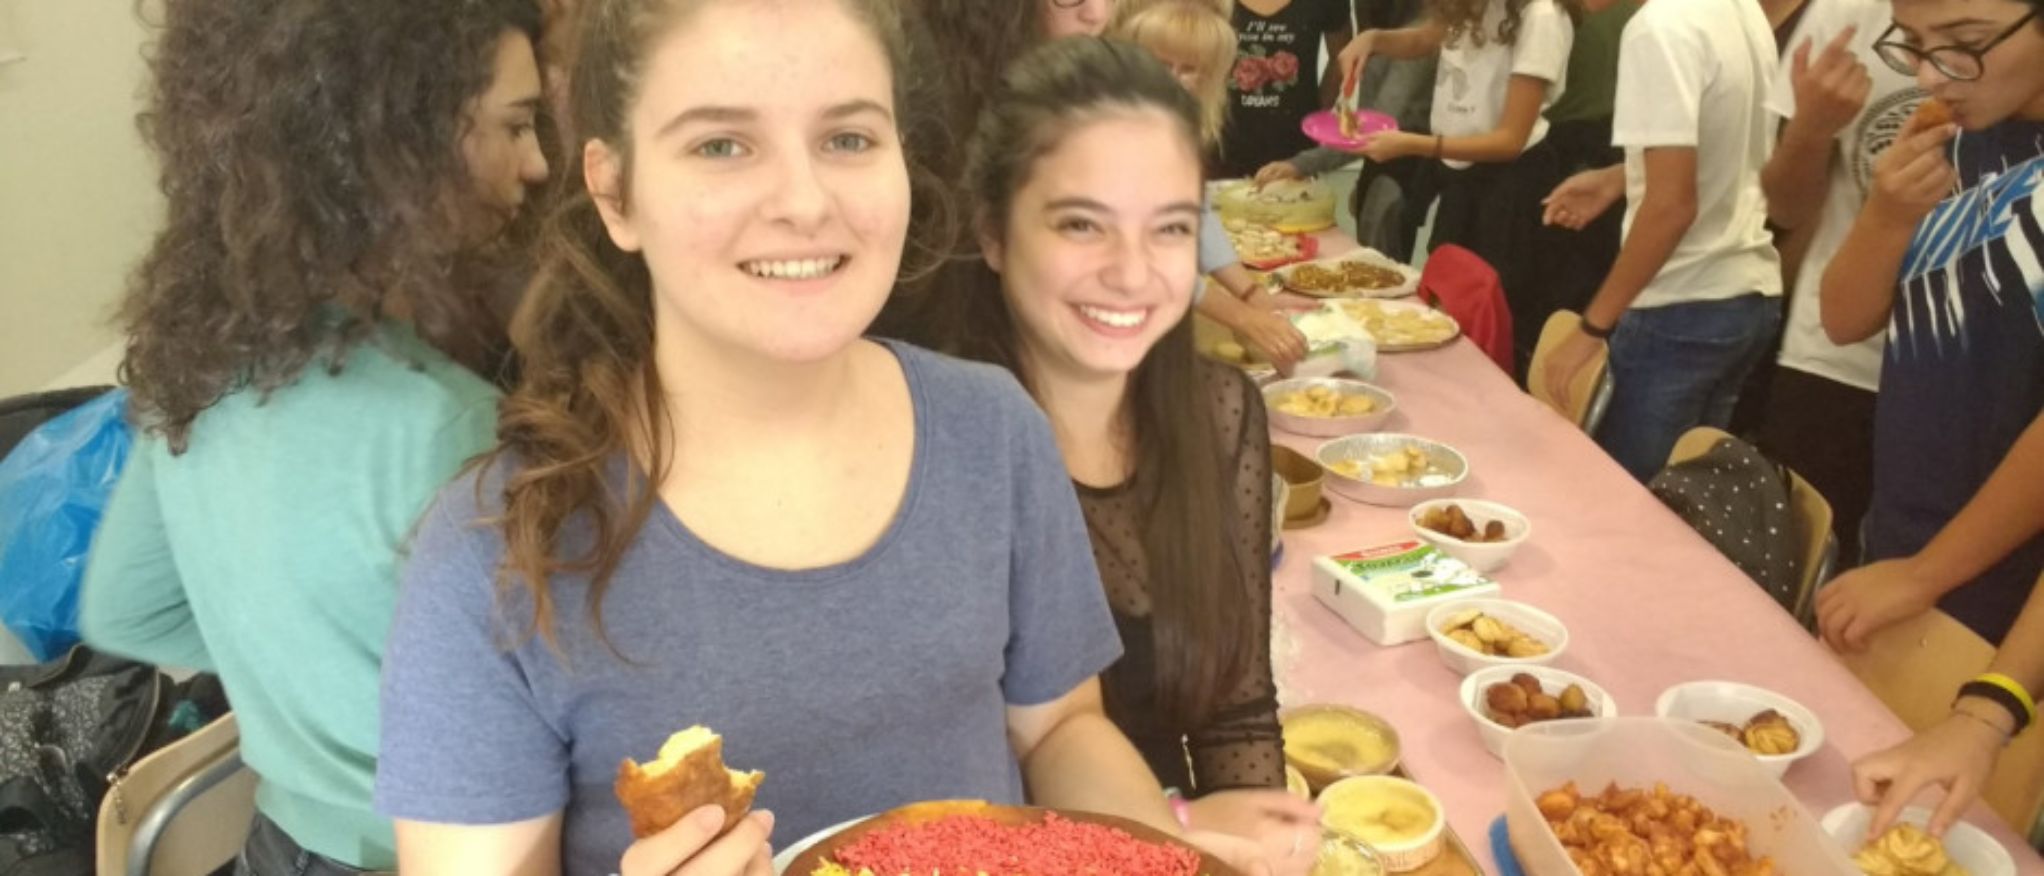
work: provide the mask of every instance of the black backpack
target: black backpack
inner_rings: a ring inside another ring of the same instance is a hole
[[[1791,478],[1788,471],[1745,442],[1735,439],[1722,439],[1706,454],[1663,469],[1648,485],[1651,492],[1793,615],[1798,611],[1803,572],[1802,525],[1793,512],[1790,498]]]
[[[182,685],[152,666],[96,652],[80,644],[56,660],[37,665],[0,667],[0,876],[70,876],[94,873],[98,808],[108,789],[136,760],[227,711],[216,677],[201,675]]]

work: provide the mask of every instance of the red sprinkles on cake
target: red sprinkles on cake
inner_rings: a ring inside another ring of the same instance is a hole
[[[877,876],[1139,876],[1198,876],[1201,857],[1191,849],[1143,841],[1124,831],[1104,825],[1076,822],[1049,812],[1039,824],[1005,825],[983,816],[958,814],[918,823],[901,823],[872,831],[840,848],[832,858],[851,872],[869,871]]]

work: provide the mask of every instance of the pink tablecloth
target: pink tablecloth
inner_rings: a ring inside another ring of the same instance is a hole
[[[1535,532],[1510,563],[1496,573],[1506,597],[1543,607],[1568,624],[1572,641],[1555,665],[1597,681],[1615,698],[1623,715],[1650,715],[1660,691],[1679,682],[1710,678],[1746,682],[1782,692],[1816,711],[1824,723],[1826,746],[1788,771],[1785,782],[1816,818],[1851,799],[1849,761],[1906,738],[1902,723],[1759,589],[1632,480],[1580,431],[1522,393],[1469,343],[1461,340],[1439,351],[1382,356],[1378,383],[1396,395],[1400,410],[1384,428],[1446,441],[1467,455],[1473,471],[1459,495],[1502,501],[1531,518]],[[1284,559],[1276,574],[1274,657],[1283,705],[1331,702],[1363,707],[1391,719],[1403,738],[1407,769],[1442,798],[1455,830],[1493,873],[1486,828],[1505,806],[1502,763],[1485,750],[1455,695],[1460,679],[1440,662],[1430,640],[1386,649],[1374,645],[1310,597],[1310,558],[1411,535],[1402,509],[1371,507],[1334,496],[1331,518],[1317,527],[1284,533]],[[2044,874],[2044,861],[1984,805],[1967,816],[2009,848],[2023,873]],[[1320,441],[1277,433],[1279,441],[1309,452]]]

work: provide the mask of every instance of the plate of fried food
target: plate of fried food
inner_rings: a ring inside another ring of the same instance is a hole
[[[1317,298],[1401,298],[1413,295],[1418,287],[1420,272],[1372,249],[1364,248],[1333,256],[1283,267],[1274,272],[1286,289],[1305,296]]]
[[[1115,873],[1130,876],[1238,876],[1239,872],[1217,858],[1150,827],[1123,818],[1095,813],[993,804],[975,799],[912,803],[798,842],[776,866],[783,876],[901,876],[934,873],[997,873],[1018,876],[1063,876],[1075,872]]]
[[[1532,529],[1529,518],[1514,509],[1500,503],[1478,500],[1431,500],[1415,505],[1409,513],[1411,525],[1420,537],[1480,572],[1490,572],[1502,567],[1530,536]]]
[[[1267,225],[1239,219],[1222,219],[1223,225],[1243,265],[1252,269],[1266,271],[1315,258],[1318,251],[1318,239],[1308,235],[1284,232]]]
[[[1526,667],[1549,664],[1568,648],[1569,636],[1566,625],[1554,615],[1525,603],[1499,599],[1466,599],[1440,605],[1428,612],[1427,630],[1445,666],[1465,676],[1489,667]]]
[[[1506,737],[1519,727],[1555,720],[1609,717],[1618,715],[1615,700],[1602,688],[1582,676],[1545,666],[1520,667],[1500,666],[1483,669],[1466,676],[1459,690],[1462,704],[1476,724],[1486,749],[1501,758]]]
[[[1469,462],[1460,452],[1445,444],[1413,435],[1390,433],[1367,433],[1332,439],[1316,449],[1316,460],[1334,476],[1328,484],[1337,493],[1360,502],[1393,507],[1409,507],[1418,502],[1450,495],[1469,475]]]
[[[1341,378],[1293,378],[1266,384],[1263,390],[1265,405],[1271,424],[1288,432],[1315,437],[1332,437],[1374,430],[1396,410],[1396,399],[1387,391],[1366,382]]]
[[[1379,353],[1410,352],[1436,349],[1452,342],[1461,334],[1461,326],[1450,316],[1418,302],[1365,299],[1341,299],[1328,302],[1365,330],[1375,340]]]
[[[1877,837],[1867,836],[1873,815],[1871,808],[1855,803],[1838,807],[1823,817],[1823,827],[1852,856],[1854,864],[1865,876],[2013,876],[2018,871],[2012,857],[2003,846],[1979,828],[1964,822],[1954,823],[1941,840],[1927,833],[1930,811],[1920,807],[1905,808],[1898,821]]]

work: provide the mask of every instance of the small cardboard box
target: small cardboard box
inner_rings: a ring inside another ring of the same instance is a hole
[[[1379,645],[1389,646],[1427,638],[1426,617],[1431,610],[1444,602],[1496,595],[1500,585],[1423,541],[1412,539],[1313,559],[1312,590],[1314,597],[1340,615],[1348,624]]]

